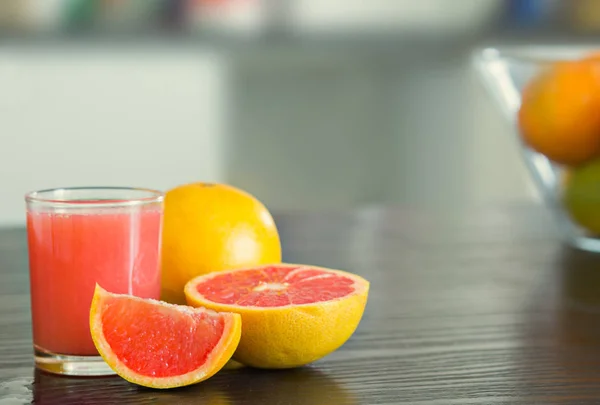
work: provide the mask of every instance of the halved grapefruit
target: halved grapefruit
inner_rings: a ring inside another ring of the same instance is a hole
[[[241,339],[233,358],[246,365],[262,368],[289,368],[301,366],[316,361],[342,346],[354,332],[362,317],[368,296],[369,282],[359,276],[342,271],[313,266],[292,264],[275,264],[208,274],[194,278],[186,284],[185,293],[188,304],[197,307],[205,307],[218,311],[240,313],[243,322]]]
[[[231,357],[239,342],[241,330],[241,317],[236,313],[217,313],[208,309],[168,304],[160,301],[107,292],[99,286],[96,286],[90,312],[90,330],[96,348],[108,365],[119,375],[130,382],[152,388],[171,388],[193,384],[209,378],[222,368]]]

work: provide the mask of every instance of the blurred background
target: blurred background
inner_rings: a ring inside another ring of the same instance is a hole
[[[488,44],[541,41],[586,41],[600,33],[600,0],[418,0],[0,0],[0,185],[0,225],[18,225],[24,222],[23,193],[35,189],[66,186],[117,185],[166,189],[182,183],[201,180],[232,183],[257,195],[272,210],[329,210],[376,205],[413,205],[443,208],[539,201],[522,162],[514,135],[476,76],[469,57],[475,48]]]

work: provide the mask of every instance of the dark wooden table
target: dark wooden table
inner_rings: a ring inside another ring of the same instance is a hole
[[[376,209],[345,213],[293,214],[276,216],[283,240],[285,260],[348,269],[371,280],[371,294],[363,321],[350,341],[338,351],[311,366],[295,370],[266,372],[250,369],[224,371],[202,384],[177,390],[158,391],[136,387],[117,377],[81,379],[52,376],[33,371],[32,362],[25,234],[23,230],[0,230],[0,405],[19,403],[8,400],[7,391],[18,391],[24,403],[55,404],[304,404],[308,405],[405,404],[600,404],[600,256],[570,249],[560,243],[548,213],[539,207],[500,207],[441,216],[400,209]]]

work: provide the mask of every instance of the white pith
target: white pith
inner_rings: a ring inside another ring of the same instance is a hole
[[[266,291],[279,291],[286,290],[290,284],[286,283],[279,283],[275,282],[273,283],[261,283],[255,287],[254,286],[253,291],[259,292]]]

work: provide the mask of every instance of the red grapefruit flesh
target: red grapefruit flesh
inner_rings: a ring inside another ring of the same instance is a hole
[[[206,299],[216,303],[242,306],[271,307],[279,307],[289,305],[298,305],[328,301],[349,295],[354,291],[353,285],[355,281],[347,276],[320,269],[299,266],[283,267],[270,266],[261,269],[217,275],[209,281],[197,284],[196,289]]]
[[[367,300],[369,283],[359,276],[341,271],[312,266],[288,264],[275,264],[247,269],[241,269],[209,274],[195,278],[188,282],[185,289],[186,298],[190,305],[210,308],[219,311],[239,313],[242,317],[243,327],[240,343],[233,357],[246,365],[264,368],[286,368],[300,366],[316,360],[339,348],[353,333],[361,320]]]
[[[90,312],[90,330],[97,349],[109,366],[120,376],[133,383],[154,388],[170,388],[193,384],[211,377],[225,365],[235,350],[240,339],[241,327],[241,320],[239,315],[231,313],[219,313],[203,308],[191,308],[187,306],[173,305],[159,301],[109,293],[97,285]]]

